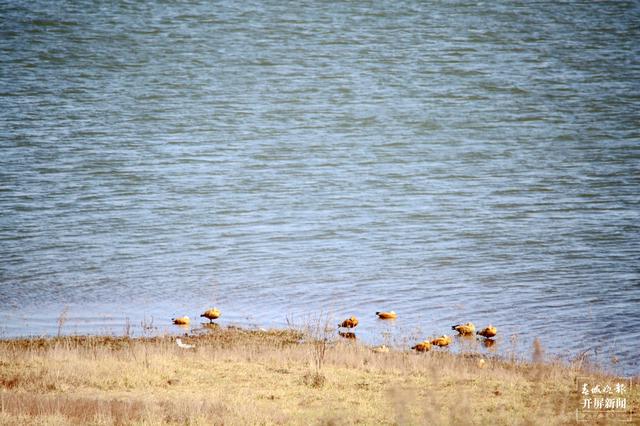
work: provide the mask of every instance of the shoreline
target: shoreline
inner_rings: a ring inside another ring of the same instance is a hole
[[[150,322],[144,321],[139,324],[127,322],[120,326],[120,330],[105,328],[100,331],[79,331],[65,324],[55,332],[32,334],[0,335],[0,341],[54,340],[67,337],[75,339],[92,338],[137,339],[142,340],[153,337],[162,337],[170,338],[185,336],[196,338],[216,328],[242,330],[249,332],[284,330],[307,330],[309,325],[304,322],[283,321],[275,323],[271,322],[263,324],[255,322],[247,324],[240,321],[209,322],[196,320],[187,325],[180,325],[168,323],[161,325],[155,325],[152,317]],[[475,353],[488,357],[499,359],[526,362],[533,357],[532,350],[538,337],[529,337],[521,341],[524,335],[512,334],[506,337],[502,332],[496,337],[488,339],[478,336],[459,335],[456,331],[446,330],[453,339],[453,344],[446,349],[455,354]],[[598,347],[584,350],[571,352],[567,350],[560,352],[549,349],[543,344],[542,350],[546,359],[555,363],[572,364],[576,362],[583,362],[607,374],[628,377],[637,377],[640,382],[640,374],[630,374],[617,367],[619,361],[615,355],[610,358],[602,358],[602,354],[598,354]],[[423,340],[421,333],[410,332],[406,328],[398,334],[393,334],[389,331],[381,332],[377,338],[369,331],[363,334],[359,329],[353,330],[358,343],[372,347],[384,344],[397,351],[409,350],[410,347]],[[334,335],[327,336],[334,339],[350,338],[351,330],[330,330]],[[441,335],[437,333],[429,333],[429,340]],[[306,322],[314,321],[311,316],[306,316]],[[592,357],[591,352],[600,356]],[[394,320],[386,320],[393,324]]]
[[[82,318],[77,307],[67,311],[66,306],[57,315],[55,310],[46,317],[31,318],[6,316],[4,329],[0,329],[0,339],[11,339],[56,337],[62,328],[62,335],[137,336],[171,334],[178,335],[185,332],[196,331],[204,325],[197,317],[203,309],[184,309],[162,315],[149,315],[147,309],[131,315],[102,312],[92,322]],[[495,339],[495,346],[486,351],[509,357],[514,353],[516,357],[530,358],[532,345],[536,338],[542,339],[545,352],[549,357],[556,357],[570,363],[586,354],[592,362],[613,373],[626,376],[640,376],[640,368],[633,350],[635,345],[627,340],[623,342],[611,338],[583,339],[564,329],[556,328],[542,332],[535,329],[519,328],[508,322],[500,325],[499,336]],[[354,313],[363,320],[356,332],[358,339],[370,344],[395,343],[411,346],[427,336],[436,337],[444,333],[455,335],[449,328],[456,320],[426,319],[416,322],[410,314],[397,320],[380,320],[370,312],[363,314],[356,309]],[[266,328],[287,328],[308,321],[316,315],[311,313],[288,314],[282,317],[276,316],[259,317],[231,311],[219,321],[221,325],[255,329]],[[172,324],[169,318],[186,313],[193,319],[191,329],[183,330]],[[60,328],[56,323],[66,314],[65,323]],[[492,321],[477,320],[484,326]],[[27,322],[27,328],[20,328],[23,322]],[[455,344],[454,351],[464,346]],[[109,322],[99,325],[105,317]],[[33,321],[34,327],[29,327],[29,321]],[[483,351],[478,342],[478,351]],[[466,351],[469,345],[464,345]]]
[[[148,337],[70,336],[0,340],[0,424],[352,424],[357,423],[420,424],[426,421],[437,424],[479,423],[512,424],[573,424],[580,409],[579,380],[606,383],[623,380],[584,363],[536,362],[436,349],[426,353],[403,350],[375,351],[373,346],[335,336],[324,340],[326,331],[311,327],[306,330],[287,329],[253,330],[213,325],[210,332],[184,336],[169,335]],[[636,418],[640,397],[635,384],[626,396],[630,416]],[[610,412],[606,420],[614,421],[622,414]],[[194,345],[188,349],[178,347],[176,337],[185,345]]]

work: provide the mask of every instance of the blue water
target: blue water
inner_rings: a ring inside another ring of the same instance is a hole
[[[0,0],[0,319],[4,337],[57,333],[62,311],[68,317],[60,329],[67,333],[120,333],[129,323],[135,330],[152,319],[158,329],[171,331],[170,317],[185,314],[195,317],[205,308],[216,305],[224,311],[220,322],[279,327],[324,312],[339,320],[354,313],[361,318],[358,335],[375,342],[388,333],[410,340],[448,332],[451,324],[468,321],[500,327],[499,352],[515,346],[526,357],[533,337],[543,337],[548,353],[569,357],[586,350],[605,365],[615,354],[620,374],[640,373],[640,2],[625,2],[376,2],[318,1],[289,5],[282,2],[61,2]],[[374,311],[393,308],[401,317],[393,324],[376,321]]]

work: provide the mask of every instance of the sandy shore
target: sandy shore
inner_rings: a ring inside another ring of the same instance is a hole
[[[182,342],[195,348],[185,349],[177,346],[175,336],[140,338],[94,336],[7,340],[0,341],[0,424],[239,424],[577,424],[576,415],[582,415],[583,396],[579,391],[582,382],[606,384],[622,380],[580,363],[536,362],[491,358],[478,354],[454,354],[444,348],[421,354],[406,350],[375,351],[369,346],[337,337],[317,340],[297,330],[249,330],[215,327],[203,335],[182,337]],[[628,413],[606,413],[605,422],[632,417],[637,420],[640,397],[635,386],[625,395]]]

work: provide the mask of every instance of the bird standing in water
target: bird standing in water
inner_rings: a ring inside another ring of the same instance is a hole
[[[188,325],[190,324],[190,320],[188,316],[181,316],[183,317],[172,318],[172,320],[173,324],[178,325]]]
[[[213,309],[209,309],[204,312],[200,317],[204,317],[210,320],[210,323],[214,322],[213,321],[221,316],[221,311],[214,307]]]
[[[350,329],[355,328],[358,324],[359,323],[356,317],[355,316],[351,316],[351,317],[338,324],[339,329],[340,328],[345,328]]]
[[[415,350],[418,352],[426,352],[430,350],[432,345],[428,340],[426,340],[424,341],[419,343],[412,347],[411,349]]]
[[[469,322],[465,324],[460,324],[452,326],[452,329],[456,331],[461,335],[472,335],[474,334],[476,329],[475,328],[474,324],[470,322]]]
[[[496,336],[497,334],[497,328],[491,325],[490,325],[477,332],[476,334],[487,338],[491,338]]]
[[[449,336],[444,335],[442,336],[432,340],[431,343],[432,345],[442,347],[448,346],[452,341],[451,337]]]

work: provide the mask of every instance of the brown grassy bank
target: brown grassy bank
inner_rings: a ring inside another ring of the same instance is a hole
[[[612,378],[581,366],[556,363],[530,363],[486,358],[483,366],[475,355],[454,355],[443,349],[424,354],[399,351],[376,353],[366,346],[346,339],[315,342],[292,330],[251,331],[232,328],[215,328],[208,333],[195,337],[183,338],[183,342],[194,344],[195,349],[181,349],[170,336],[141,339],[98,337],[69,337],[0,341],[0,424],[312,424],[576,424],[576,410],[579,406],[578,378],[586,376],[594,381],[606,381]],[[627,398],[630,409],[639,406],[640,397],[635,389]]]

